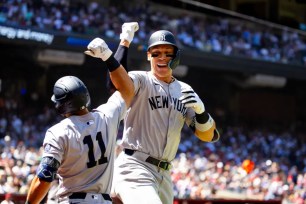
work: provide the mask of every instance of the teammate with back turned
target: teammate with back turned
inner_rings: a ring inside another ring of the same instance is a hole
[[[166,30],[160,30],[153,33],[149,39],[147,51],[147,59],[150,63],[151,67],[151,71],[130,71],[129,75],[132,79],[134,86],[134,91],[135,95],[130,107],[124,120],[124,129],[122,141],[123,152],[118,157],[115,162],[115,166],[114,179],[112,189],[113,200],[119,203],[130,204],[140,203],[151,204],[172,204],[174,197],[170,171],[171,167],[171,161],[174,159],[178,149],[181,131],[185,123],[193,130],[195,135],[201,140],[207,142],[215,142],[219,140],[219,134],[214,120],[206,110],[202,101],[190,85],[176,79],[172,74],[173,70],[178,66],[180,59],[180,50],[177,45],[174,35],[170,32]],[[120,57],[126,56],[128,51],[126,47],[119,46],[117,52],[124,53],[118,56]],[[126,23],[122,26],[131,27],[129,30],[133,31],[132,25],[137,23]],[[135,32],[129,32],[129,36],[133,36]],[[118,57],[117,61],[122,61]]]
[[[59,184],[55,202],[64,204],[73,203],[88,203],[103,204],[112,203],[110,195],[114,164],[115,154],[115,147],[119,124],[125,115],[133,97],[133,85],[131,80],[124,68],[117,61],[105,42],[95,38],[88,46],[88,50],[85,53],[92,56],[97,56],[105,62],[110,72],[111,79],[117,91],[108,99],[107,103],[101,105],[91,111],[89,110],[90,102],[90,98],[88,90],[85,85],[79,78],[72,76],[65,76],[57,80],[54,86],[52,99],[58,112],[66,118],[47,130],[43,143],[44,151],[42,159],[29,189],[26,203],[36,204],[40,203],[47,193],[56,175],[59,177]]]

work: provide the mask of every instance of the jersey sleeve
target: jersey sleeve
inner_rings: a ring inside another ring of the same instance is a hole
[[[112,94],[112,95],[108,100],[106,104],[101,105],[95,109],[105,114],[107,117],[112,118],[118,116],[119,121],[121,121],[124,117],[127,109],[126,104],[124,100],[118,91],[117,91]]]
[[[134,85],[134,94],[136,95],[144,84],[145,83],[144,74],[146,72],[136,71],[130,71],[128,74],[132,80]]]
[[[189,126],[194,123],[195,113],[192,108],[187,108],[187,112],[185,121],[187,125],[188,126]]]
[[[55,127],[55,126],[47,130],[43,144],[43,157],[52,157],[54,158],[61,163],[62,161],[65,150],[65,144],[64,137],[59,136],[62,134],[58,131],[63,129],[61,127]],[[56,125],[57,126],[61,125],[60,124],[60,123]]]
[[[189,128],[191,126],[189,125],[194,125],[195,119],[195,111],[191,108],[187,108],[186,116],[185,120],[185,124],[186,123]],[[180,81],[180,86],[181,88],[180,93],[183,90],[187,90],[191,89],[193,90],[191,86],[185,83]]]

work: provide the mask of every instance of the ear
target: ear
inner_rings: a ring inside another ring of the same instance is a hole
[[[147,60],[150,61],[151,61],[151,57],[152,59],[151,54],[150,52],[149,52],[147,52]]]

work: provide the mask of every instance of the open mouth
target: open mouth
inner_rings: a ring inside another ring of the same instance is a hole
[[[156,65],[160,68],[167,68],[168,66],[168,64],[164,63],[159,63]]]

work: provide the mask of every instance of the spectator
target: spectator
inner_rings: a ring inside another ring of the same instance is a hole
[[[95,2],[88,3],[82,2],[56,1],[42,1],[39,3],[33,3],[27,1],[20,3],[16,0],[4,2],[0,10],[0,15],[7,23],[19,26],[29,26],[51,31],[51,30],[89,35],[96,34],[102,34],[110,38],[118,39],[120,25],[125,21],[133,21],[140,16],[145,20],[139,23],[144,29],[140,32],[136,34],[134,42],[145,45],[149,36],[147,34],[159,29],[160,19],[163,19],[163,29],[170,30],[178,36],[179,44],[188,48],[195,48],[200,51],[215,52],[228,55],[235,55],[275,62],[298,64],[304,66],[304,60],[300,53],[306,50],[306,35],[300,35],[296,32],[290,31],[286,26],[282,29],[272,29],[268,26],[252,22],[248,22],[242,19],[227,18],[223,17],[222,18],[206,15],[193,15],[192,13],[184,14],[184,17],[166,13],[159,9],[157,13],[153,6],[149,3],[136,5],[132,4],[124,4],[124,9],[121,9],[119,5],[104,7]]]
[[[11,193],[6,193],[5,196],[5,200],[3,200],[0,204],[14,204],[13,200],[12,202],[12,197],[13,197]]]

